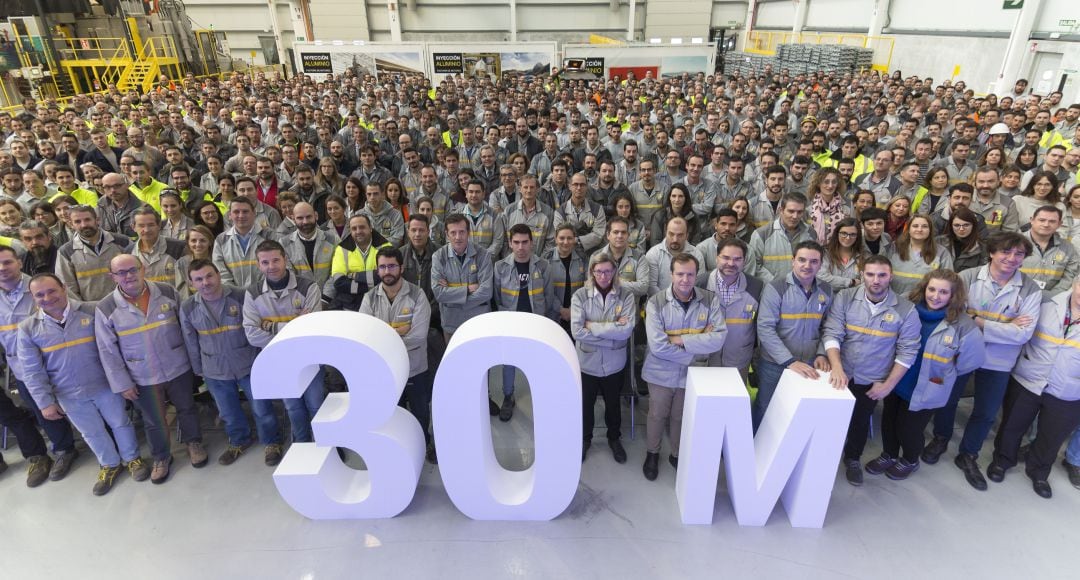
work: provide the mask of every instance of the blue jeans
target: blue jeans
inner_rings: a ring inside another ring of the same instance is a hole
[[[179,427],[181,442],[188,443],[202,440],[201,431],[193,397],[193,375],[190,370],[167,382],[156,385],[138,385],[138,397],[134,403],[142,417],[147,440],[150,445],[152,458],[156,461],[163,460],[171,455],[171,443],[166,418],[166,400],[172,403],[176,410],[176,417]]]
[[[516,374],[516,367],[508,365],[502,365],[502,388],[504,397],[513,397],[515,388],[514,389]]]
[[[323,371],[320,369],[315,375],[311,382],[301,397],[283,400],[290,422],[293,442],[312,442],[313,438],[311,426],[311,422],[326,396],[326,390]]]
[[[225,424],[226,435],[231,445],[240,446],[251,443],[251,431],[239,397],[241,391],[250,402],[255,419],[259,440],[264,445],[281,443],[280,426],[273,408],[273,401],[268,399],[254,399],[251,394],[250,375],[242,378],[223,380],[203,377],[218,408],[219,414]]]
[[[139,457],[139,451],[136,433],[127,413],[125,400],[119,395],[107,390],[103,390],[88,397],[73,397],[57,396],[58,402],[71,423],[77,428],[96,457],[102,467],[115,467]],[[113,432],[111,437],[105,425]]]
[[[38,423],[42,428],[52,445],[52,453],[75,451],[74,435],[68,419],[51,420],[45,419],[25,384],[21,380],[15,379],[17,389],[25,405],[31,409]]]
[[[760,424],[777,387],[779,381],[785,369],[783,366],[759,358],[753,363],[758,382],[758,391],[751,408],[753,429],[755,434]]]
[[[1073,432],[1067,446],[1066,455],[1066,461],[1071,465],[1080,467],[1080,429]]]
[[[1009,372],[979,369],[974,372],[974,403],[971,415],[968,420],[960,445],[959,451],[965,454],[978,455],[982,445],[988,435],[1001,408],[1009,379]]]

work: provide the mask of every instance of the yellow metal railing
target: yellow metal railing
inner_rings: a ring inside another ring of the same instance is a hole
[[[64,46],[60,50],[60,59],[64,61],[87,60],[108,62],[113,63],[120,60],[131,60],[131,55],[127,40],[123,38],[63,38]]]
[[[176,59],[178,54],[172,37],[149,37],[141,48],[140,58],[148,60],[151,59]]]
[[[744,51],[755,54],[770,55],[775,55],[779,44],[839,44],[870,49],[874,50],[873,69],[886,73],[890,67],[895,42],[893,38],[884,36],[871,36],[859,34],[815,33],[802,33],[752,30],[746,37]]]

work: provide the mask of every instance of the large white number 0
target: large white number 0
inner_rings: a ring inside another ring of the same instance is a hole
[[[580,366],[571,341],[561,327],[545,317],[519,312],[497,312],[473,318],[459,328],[448,346],[435,381],[433,404],[435,435],[439,451],[440,471],[448,494],[459,510],[471,518],[487,520],[548,520],[557,516],[568,506],[576,491],[580,475],[579,455],[582,439]],[[534,414],[535,462],[525,471],[509,471],[499,465],[494,453],[486,401],[488,368],[508,363],[522,370],[529,382]]]
[[[300,398],[320,364],[332,365],[344,375],[350,392],[330,394],[311,423],[316,443],[294,443],[274,473],[274,481],[283,499],[295,510],[311,519],[377,518],[392,517],[404,510],[413,498],[423,464],[425,447],[423,433],[416,419],[397,404],[409,375],[408,354],[399,336],[384,322],[360,313],[335,311],[308,314],[290,322],[271,342],[257,359],[252,372],[253,395],[259,399]],[[334,447],[345,447],[361,454],[369,470],[352,470],[338,459]]]

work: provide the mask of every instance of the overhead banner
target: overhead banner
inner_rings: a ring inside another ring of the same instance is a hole
[[[433,60],[434,72],[438,74],[458,74],[463,72],[463,66],[462,55],[459,53],[434,53]]]
[[[324,74],[333,73],[333,69],[329,52],[311,53],[301,53],[301,71],[307,74]]]

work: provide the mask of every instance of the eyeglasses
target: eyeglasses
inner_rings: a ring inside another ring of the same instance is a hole
[[[613,269],[598,269],[593,269],[593,275],[597,277],[603,277],[605,278],[613,276],[615,272]]]
[[[954,222],[952,226],[955,229],[969,229],[973,227],[972,224],[966,223]]]
[[[838,231],[838,236],[842,238],[855,238],[859,235],[858,234],[857,232],[853,233],[840,231],[839,233]]]
[[[139,271],[138,266],[133,268],[113,272],[110,273],[119,278],[124,278],[136,275]]]

